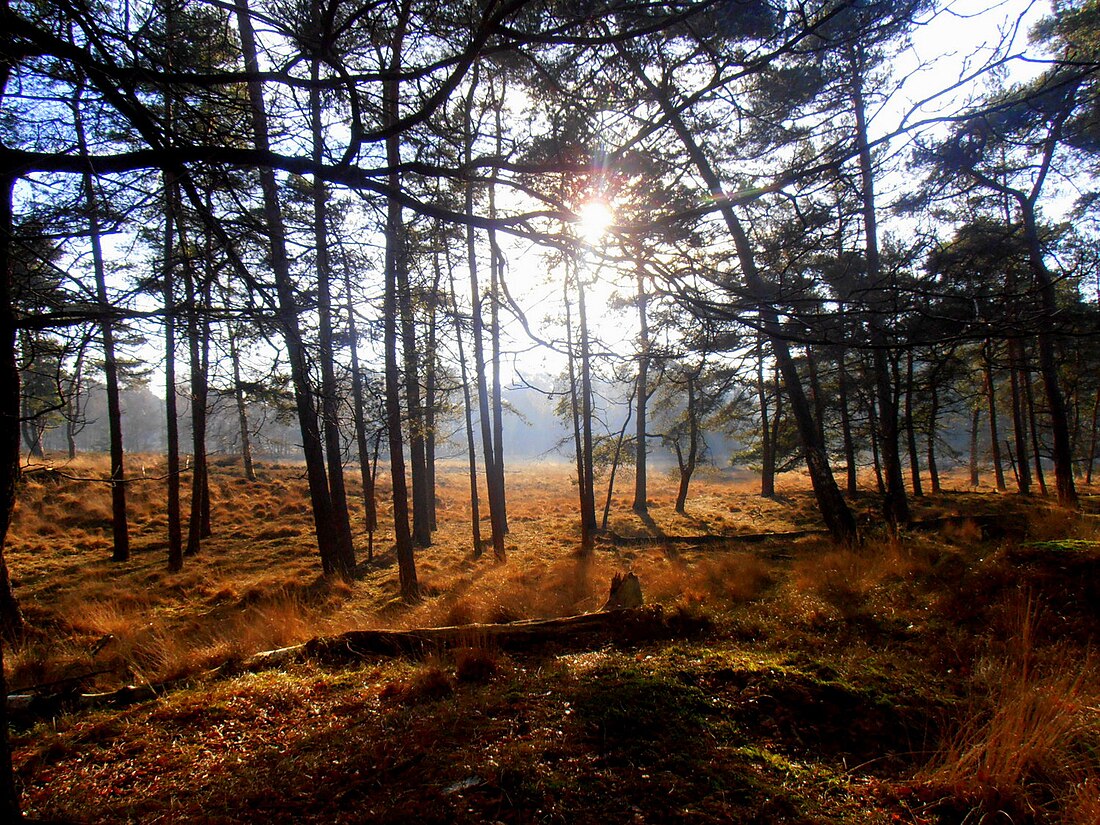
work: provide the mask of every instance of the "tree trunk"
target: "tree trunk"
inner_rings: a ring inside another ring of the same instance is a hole
[[[436,464],[437,441],[437,370],[436,348],[437,324],[436,311],[433,305],[429,321],[428,344],[428,360],[425,366],[426,371],[425,382],[425,426],[426,430],[425,449],[425,465],[429,529],[432,533],[438,529]]]
[[[886,496],[886,485],[883,474],[880,452],[880,435],[881,431],[878,421],[877,405],[872,398],[868,403],[873,469],[876,479],[877,490],[881,496]]]
[[[810,396],[813,406],[814,417],[817,423],[818,435],[821,444],[827,444],[824,425],[826,412],[819,376],[817,352],[813,346],[806,346],[804,352],[807,368]]]
[[[584,466],[583,449],[580,418],[581,414],[576,372],[576,357],[573,344],[571,306],[569,294],[570,286],[568,276],[563,283],[565,314],[566,343],[567,353],[570,408],[575,452],[578,494],[579,498],[578,509],[580,516],[581,538],[581,555],[587,555],[593,550],[594,538],[584,516],[585,504],[587,498],[585,489],[586,477]]]
[[[12,293],[12,190],[15,180],[13,172],[0,173],[0,637],[9,642],[22,638],[25,627],[24,619],[12,587],[3,551],[14,508],[20,471],[20,443],[19,439],[20,383],[16,345],[17,335]],[[9,803],[14,804],[15,797],[10,797],[8,784],[11,780],[10,755],[7,749],[7,726],[0,724],[0,812],[10,810]],[[7,71],[0,64],[0,90]]]
[[[608,528],[609,517],[617,471],[620,461],[626,431],[629,425],[632,415],[632,405],[634,400],[632,396],[627,403],[627,413],[622,427],[617,437],[615,450],[610,470],[607,490],[600,528],[605,533]]]
[[[453,319],[458,353],[463,396],[464,418],[468,451],[468,474],[470,490],[471,534],[473,557],[480,558],[482,554],[482,540],[480,528],[480,508],[475,439],[473,423],[472,402],[462,330],[460,322],[453,272],[448,264],[450,279],[450,289]]]
[[[845,351],[841,349],[837,354],[839,393],[839,407],[842,432],[842,438],[846,464],[846,485],[847,495],[853,499],[858,493],[858,469],[854,439],[852,431],[849,392],[849,380],[846,363]]]
[[[283,219],[274,172],[269,168],[260,168],[259,173],[263,199],[263,212],[270,243],[270,264],[274,275],[279,308],[277,320],[286,344],[306,464],[307,476],[319,551],[323,572],[329,576],[337,570],[337,540],[331,500],[324,463],[324,452],[316,410],[314,406],[307,353],[299,322],[299,307],[290,270]],[[261,81],[252,79],[248,84],[253,134],[257,149],[261,152],[271,151]],[[235,0],[245,70],[254,77],[259,71],[255,39],[247,0]]]
[[[1044,262],[1034,206],[1031,199],[1020,196],[1019,200],[1029,252],[1029,260],[1033,276],[1039,291],[1042,322],[1038,336],[1039,368],[1045,391],[1053,439],[1053,453],[1056,488],[1059,502],[1066,506],[1077,507],[1078,499],[1073,477],[1072,454],[1066,405],[1059,382],[1054,337],[1058,322],[1057,300],[1054,282]]]
[[[1100,424],[1100,387],[1095,394],[1091,420],[1091,430],[1090,434],[1086,476],[1086,484],[1092,485],[1094,463],[1096,458],[1099,433],[1098,428]],[[1037,466],[1039,455],[1037,447],[1035,451]],[[1035,437],[1034,426],[1032,427],[1033,437]],[[1033,407],[1029,404],[1034,418]]]
[[[421,548],[431,546],[430,511],[428,497],[426,461],[426,427],[420,379],[420,361],[409,272],[409,257],[407,234],[402,232],[402,242],[398,249],[396,277],[397,298],[401,324],[400,334],[404,368],[404,383],[407,406],[412,504],[412,532],[414,543]]]
[[[581,516],[590,534],[594,534],[598,527],[595,513],[593,435],[592,429],[593,407],[593,397],[591,377],[591,355],[587,319],[586,301],[583,282],[579,270],[577,275],[580,360],[581,424],[584,483],[584,497],[582,501]]]
[[[883,503],[884,517],[893,530],[909,521],[909,508],[903,477],[899,447],[898,399],[891,378],[890,354],[882,319],[873,310],[869,321],[876,394],[878,403],[879,445],[886,478],[886,489]],[[852,102],[855,119],[856,139],[861,177],[861,197],[864,221],[868,288],[873,291],[887,289],[883,283],[877,234],[877,220],[874,189],[874,173],[866,122],[863,89],[865,62],[861,43],[857,45],[852,61]]]
[[[759,308],[762,327],[770,342],[776,362],[782,374],[793,414],[798,426],[807,465],[819,510],[826,525],[837,542],[854,545],[858,540],[858,529],[854,518],[835,482],[826,452],[808,402],[775,305],[775,292],[759,273],[752,248],[744,228],[725,194],[726,190],[721,180],[684,119],[681,110],[673,101],[664,87],[658,87],[621,43],[617,45],[619,53],[627,62],[635,76],[654,97],[716,203],[733,241],[749,296]]]
[[[528,652],[550,645],[555,647],[597,649],[613,642],[637,643],[644,640],[671,638],[684,632],[665,617],[662,609],[658,606],[603,611],[553,619],[529,620],[500,624],[483,624],[415,629],[407,631],[387,630],[350,631],[335,637],[312,639],[304,645],[304,653],[311,658],[330,663],[354,661],[367,656],[413,654],[421,655],[449,648],[481,645],[497,650]]]
[[[467,225],[467,259],[470,276],[471,318],[471,333],[473,345],[473,365],[478,403],[480,430],[491,526],[491,538],[496,559],[501,562],[506,559],[503,504],[499,497],[499,488],[496,483],[497,450],[494,444],[484,348],[484,324],[482,310],[482,295],[478,277],[477,238],[473,225]],[[464,109],[465,157],[466,163],[471,163],[474,137],[472,131],[473,100],[477,84],[476,66]],[[474,213],[474,181],[467,181],[465,192],[465,209],[467,216]]]
[[[914,360],[912,351],[907,351],[907,363],[905,401],[905,407],[904,411],[913,493],[915,497],[923,496],[920,472],[919,457],[913,411],[914,379]]]
[[[19,420],[20,398],[20,380],[16,346],[17,334],[12,292],[12,255],[13,235],[12,190],[17,176],[14,170],[4,168],[0,173],[0,697],[7,697],[3,657],[5,643],[23,636],[24,628],[23,617],[13,592],[4,555],[7,534],[13,512],[20,469]],[[15,781],[10,746],[7,702],[0,703],[0,820],[14,823],[22,820],[19,791]],[[11,68],[11,61],[2,61],[0,65],[0,101],[6,88]],[[8,10],[8,0],[0,0],[0,9]]]
[[[438,250],[433,253],[433,278],[431,293],[426,297],[429,311],[427,349],[425,361],[425,379],[426,475],[426,484],[428,492],[429,527],[432,532],[438,529],[437,509],[436,455],[437,447],[437,416],[439,411],[438,390],[438,377],[439,359],[437,350],[438,342],[439,307],[441,299],[441,271]]]
[[[28,452],[29,456],[40,459],[44,457],[42,442],[44,432],[43,427],[32,408],[30,396],[24,396],[21,400],[21,428],[23,440]],[[29,364],[33,364],[35,357],[29,335],[24,330],[21,335],[24,357]]]
[[[203,391],[203,416],[204,432],[203,479],[200,518],[200,538],[208,538],[213,535],[211,515],[211,501],[209,477],[209,460],[205,448],[205,437],[208,415],[211,333],[210,312],[213,281],[215,277],[215,261],[212,240],[207,237],[205,260],[206,273],[202,293],[204,312],[201,325],[200,367]]]
[[[321,369],[321,412],[335,545],[334,559],[337,575],[346,580],[354,576],[356,561],[349,516],[343,464],[343,453],[339,422],[339,389],[335,374],[335,350],[333,342],[333,319],[331,290],[332,272],[327,223],[327,188],[320,176],[315,175],[312,183],[313,221],[317,291],[319,357]],[[309,94],[313,161],[319,164],[324,161],[324,144],[320,87],[313,84]],[[311,66],[311,77],[319,82],[319,61],[314,59]]]
[[[991,457],[995,476],[996,488],[999,492],[1003,492],[1007,489],[1002,466],[998,430],[998,421],[996,405],[996,389],[993,372],[993,363],[992,342],[987,338],[983,347],[983,362],[986,398],[988,410],[991,445]]]
[[[76,437],[82,426],[83,407],[81,401],[83,395],[84,369],[84,362],[89,338],[83,337],[80,344],[66,395],[65,431],[67,446],[67,455],[70,460],[75,459],[77,454]]]
[[[680,472],[679,484],[675,504],[675,512],[685,514],[686,502],[691,478],[696,468],[698,456],[698,440],[699,436],[698,415],[696,404],[695,379],[692,375],[687,381],[687,409],[689,433],[688,454],[685,460],[683,456],[678,442],[674,443]]]
[[[385,402],[390,453],[395,549],[398,562],[401,593],[406,602],[416,600],[419,596],[412,536],[410,528],[400,400],[400,379],[397,356],[398,338],[397,330],[399,270],[403,264],[404,230],[401,203],[394,198],[390,198],[387,205],[384,306]],[[412,0],[402,0],[397,27],[391,44],[390,79],[384,84],[383,121],[390,127],[399,120],[400,81],[397,75],[401,68],[403,44]],[[388,182],[393,191],[400,189],[401,181],[397,169],[400,163],[400,140],[394,131],[386,139],[387,161],[391,168]]]
[[[784,419],[783,395],[780,390],[781,384],[778,369],[773,374],[772,385],[774,392],[774,410],[772,415],[771,430],[767,453],[763,464],[764,476],[768,481],[767,487],[772,491],[771,497],[775,497],[775,484],[778,461],[778,449],[780,434]]]
[[[939,395],[934,377],[930,384],[930,403],[928,416],[927,437],[927,459],[932,495],[940,495],[941,487],[936,456],[936,451],[935,447],[937,435],[937,427],[939,411]]]
[[[112,505],[113,561],[121,562],[129,559],[130,547],[128,530],[123,441],[121,425],[121,402],[113,323],[110,319],[111,309],[107,293],[104,255],[102,251],[98,201],[91,174],[87,171],[83,176],[83,188],[88,211],[89,237],[91,243],[97,300],[102,315],[101,338],[104,360],[110,442],[110,452]],[[87,156],[88,151],[81,118],[77,116],[75,120],[81,155]],[[78,110],[79,101],[74,101],[74,112]]]
[[[365,397],[363,382],[358,353],[358,345],[359,337],[354,304],[352,296],[350,268],[345,254],[344,261],[344,288],[348,322],[353,402],[353,413],[358,454],[364,506],[364,521],[368,536],[368,560],[373,560],[373,536],[377,528],[377,509],[374,476],[371,470],[371,454],[368,448]]]
[[[1023,356],[1023,364],[1022,377],[1030,429],[1032,451],[1034,462],[1035,477],[1042,495],[1046,496],[1048,492],[1042,462],[1042,454],[1038,423],[1031,381],[1030,371],[1025,352]]]
[[[642,516],[648,513],[647,466],[647,433],[648,376],[650,356],[650,342],[648,318],[648,295],[645,289],[643,267],[639,262],[636,274],[637,292],[637,302],[639,318],[639,354],[635,393],[636,414],[635,419],[635,480],[634,497],[632,510]]]
[[[504,257],[497,242],[495,230],[491,227],[487,230],[490,252],[490,303],[492,378],[492,405],[494,460],[492,484],[499,510],[500,527],[502,534],[508,534],[507,506],[503,433],[503,409],[501,371],[501,348],[500,299]],[[496,128],[497,157],[503,157],[501,114],[499,104],[495,110]],[[489,219],[496,219],[495,178],[489,185]]]
[[[191,393],[192,441],[192,483],[191,506],[187,540],[184,552],[187,557],[198,553],[203,532],[203,514],[204,498],[207,493],[206,426],[208,393],[207,388],[207,376],[203,366],[202,343],[207,325],[204,309],[199,306],[198,293],[194,275],[194,261],[185,255],[183,261],[184,281],[187,311],[187,324]]]
[[[1025,497],[1031,493],[1031,480],[1029,468],[1029,453],[1025,420],[1025,399],[1020,387],[1020,377],[1022,370],[1021,342],[1015,338],[1009,338],[1008,345],[1010,368],[1011,400],[1013,419],[1014,443],[1016,454],[1016,469],[1018,492]]]
[[[980,409],[980,404],[976,402],[972,410],[970,434],[970,458],[969,462],[970,478],[970,487],[977,488],[980,484],[978,455],[979,439]]]
[[[767,388],[764,376],[764,359],[763,336],[758,333],[756,345],[757,379],[757,392],[760,411],[761,453],[761,497],[775,498],[775,451],[769,419],[768,398]]]
[[[174,245],[178,200],[172,173],[165,172],[165,229],[163,245],[163,289],[165,312],[165,387],[167,470],[168,571],[179,572],[183,566],[182,526],[180,496],[180,467],[178,414],[175,360],[176,308],[174,279],[175,253]]]
[[[237,337],[234,324],[230,323],[228,327],[228,336],[230,356],[233,377],[234,397],[241,443],[241,453],[245,476],[248,481],[253,482],[257,480],[252,454],[250,430],[241,374],[239,350],[237,344]]]

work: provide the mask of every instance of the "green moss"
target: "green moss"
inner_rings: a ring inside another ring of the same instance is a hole
[[[578,720],[583,723],[605,751],[620,751],[633,754],[666,754],[688,748],[702,733],[707,715],[711,707],[704,692],[665,673],[650,673],[631,667],[604,666],[590,673],[578,684],[573,700],[573,706]]]
[[[1100,541],[1072,538],[1030,542],[1024,544],[1025,547],[1054,552],[1085,552],[1100,549]]]

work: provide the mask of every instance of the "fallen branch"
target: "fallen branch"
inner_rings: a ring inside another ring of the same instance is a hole
[[[207,678],[217,678],[283,666],[297,661],[313,660],[329,664],[340,664],[374,656],[420,655],[461,647],[487,647],[514,652],[529,652],[552,647],[562,649],[588,649],[611,643],[628,643],[671,638],[697,633],[707,628],[705,622],[676,615],[667,618],[659,606],[621,609],[554,619],[521,621],[501,624],[481,624],[409,630],[373,630],[351,631],[337,636],[315,638],[303,644],[258,653],[242,661],[232,661],[199,675],[139,686],[129,685],[114,691],[99,693],[14,694],[7,697],[10,718],[18,723],[67,711],[109,706],[120,707],[157,698],[172,689]]]
[[[530,620],[501,624],[479,624],[400,631],[388,630],[351,631],[334,637],[313,639],[304,645],[307,658],[328,662],[340,662],[378,655],[418,655],[441,650],[462,647],[485,647],[514,652],[527,652],[551,646],[566,648],[589,648],[608,643],[627,643],[678,636],[686,630],[682,622],[670,621],[659,606],[624,609],[544,620]]]

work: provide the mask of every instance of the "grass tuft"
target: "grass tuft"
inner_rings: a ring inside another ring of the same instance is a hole
[[[1035,643],[1041,611],[1034,599],[1017,600],[1018,628],[1001,659],[982,662],[977,669],[976,683],[987,685],[988,694],[974,698],[974,707],[923,776],[930,785],[944,789],[956,805],[963,804],[980,813],[1002,808],[1025,812],[1046,805],[1081,812],[1091,807],[1083,801],[1082,791],[1095,789],[1100,775],[1100,708],[1096,707],[1095,674],[1091,661],[1070,650],[1037,650]]]

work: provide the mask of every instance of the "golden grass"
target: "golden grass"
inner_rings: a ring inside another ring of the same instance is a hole
[[[1007,809],[1026,811],[1042,805],[1057,809],[1064,822],[1097,822],[1100,800],[1094,793],[1100,785],[1100,759],[1096,749],[1100,742],[1100,692],[1095,665],[1086,653],[1068,647],[1038,648],[1034,645],[1041,611],[1033,598],[1016,596],[1006,610],[1017,618],[1017,631],[1009,637],[1004,654],[978,662],[972,684],[985,690],[973,699],[974,708],[925,772],[923,779],[980,810]]]
[[[472,554],[466,482],[459,463],[439,468],[439,532],[415,557],[424,598],[413,605],[400,600],[384,480],[374,564],[362,564],[352,583],[321,578],[305,481],[299,465],[261,465],[259,481],[247,484],[231,461],[211,468],[214,534],[177,574],[166,571],[164,496],[163,461],[136,456],[130,467],[145,466],[147,478],[130,485],[132,560],[111,563],[109,490],[105,484],[38,473],[24,480],[8,550],[9,565],[31,628],[26,641],[4,658],[14,689],[71,679],[81,691],[188,676],[255,653],[350,629],[464,624],[557,616],[600,609],[613,574],[632,569],[640,578],[646,602],[713,619],[726,662],[699,682],[746,731],[757,724],[772,745],[793,713],[810,713],[789,728],[792,748],[812,732],[816,699],[867,695],[868,707],[890,707],[898,697],[881,686],[918,685],[914,693],[943,696],[943,714],[955,723],[920,778],[934,793],[977,811],[968,822],[991,810],[1042,811],[1041,822],[1100,822],[1098,676],[1081,643],[1053,643],[1038,601],[1016,596],[997,603],[1015,584],[1011,557],[1018,540],[984,539],[976,522],[957,521],[937,534],[907,533],[898,541],[870,529],[863,548],[839,549],[822,536],[692,547],[667,537],[784,533],[818,527],[818,516],[803,474],[782,476],[776,499],[760,499],[753,477],[713,470],[700,474],[683,515],[674,513],[675,475],[654,473],[648,521],[632,514],[629,473],[612,502],[611,529],[621,537],[649,537],[648,543],[602,542],[589,558],[579,557],[576,492],[567,463],[510,467],[508,562]],[[424,662],[372,663],[343,701],[357,731],[368,702],[382,728],[401,713],[424,711],[424,738],[437,740],[436,706],[492,693],[530,665],[476,645]],[[1071,516],[1041,500],[968,491],[962,477],[952,493],[912,501],[918,518],[999,513],[1028,519],[1028,540],[1097,537],[1100,518]],[[256,685],[253,697],[228,696],[223,681],[211,687],[225,705],[247,707],[238,730],[247,731],[259,714],[291,729],[313,711],[310,685],[341,677],[303,667],[306,683],[265,673],[234,685]],[[190,751],[177,753],[181,776],[202,762],[210,743],[186,720],[158,719],[142,727],[128,742],[104,733],[112,748],[187,739]],[[548,658],[546,671],[575,686],[619,655],[643,664],[656,648],[624,652],[601,650]],[[714,656],[709,640],[677,643],[659,653],[675,663],[676,679],[695,685],[695,664]],[[358,557],[367,555],[357,474],[347,474]],[[890,750],[911,750],[907,784],[925,757],[923,741],[890,738]],[[107,462],[95,456],[64,469],[72,477],[103,477]],[[766,661],[767,685],[729,665],[725,658]],[[508,699],[500,709],[471,723],[491,728],[521,715]],[[865,494],[855,503],[864,524],[877,518],[877,497]],[[219,712],[203,703],[194,720],[220,726]],[[842,685],[846,661],[868,682]],[[768,700],[771,692],[779,703],[756,718],[753,702]],[[869,735],[887,736],[863,719],[851,720]],[[807,668],[785,686],[784,672],[792,664]],[[530,736],[518,732],[513,754],[530,745]],[[563,714],[556,708],[551,726],[560,738]],[[370,741],[389,742],[381,728]],[[405,732],[389,733],[399,748]],[[1033,570],[1036,583],[1050,571]]]
[[[24,687],[60,674],[114,667],[116,672],[90,681],[99,687],[127,678],[157,680],[228,658],[301,641],[312,636],[365,627],[443,625],[555,616],[599,609],[612,574],[632,569],[640,576],[647,601],[724,611],[767,602],[766,610],[799,624],[893,610],[890,588],[927,565],[912,545],[884,542],[856,552],[837,550],[822,539],[799,539],[777,549],[794,557],[790,564],[772,562],[750,544],[687,550],[662,542],[661,536],[782,532],[818,527],[818,518],[804,473],[781,475],[776,499],[762,499],[751,474],[707,469],[693,484],[686,515],[674,513],[675,472],[654,472],[650,482],[650,519],[646,522],[630,512],[630,475],[621,476],[609,526],[621,536],[653,536],[650,545],[603,545],[589,559],[579,559],[575,493],[569,463],[546,462],[509,468],[509,562],[497,565],[489,554],[473,559],[466,482],[462,463],[441,465],[438,486],[440,525],[432,547],[416,551],[424,601],[411,606],[401,602],[386,515],[388,486],[383,477],[378,493],[381,529],[375,538],[376,558],[351,585],[321,579],[302,467],[292,464],[261,465],[258,482],[248,483],[231,460],[210,468],[214,534],[178,575],[166,572],[163,458],[131,455],[129,495],[132,559],[121,565],[110,562],[110,495],[106,457],[92,456],[56,466],[59,472],[31,472],[23,481],[7,550],[9,566],[32,630],[26,646],[9,658],[14,685]],[[972,512],[976,494],[956,493],[919,503],[931,516]],[[356,473],[347,473],[358,556],[365,558],[361,495]],[[1069,529],[1064,514],[1038,502],[1031,508],[1040,534]],[[115,640],[90,662],[84,654],[108,634]],[[189,505],[189,475],[183,477],[184,513]],[[859,503],[873,514],[878,505],[871,495]],[[958,545],[977,541],[976,536],[956,535]],[[981,502],[1015,503],[985,496]]]

